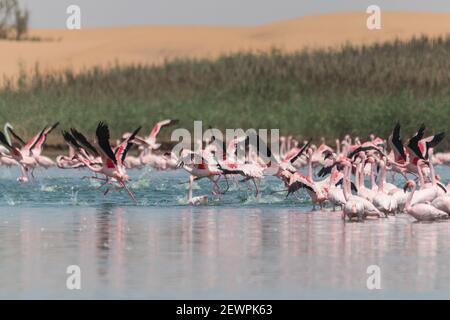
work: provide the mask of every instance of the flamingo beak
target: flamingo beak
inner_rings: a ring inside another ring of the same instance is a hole
[[[183,161],[179,161],[176,165],[177,170],[178,169],[184,166],[184,162]]]
[[[403,188],[404,193],[406,193],[409,187],[410,187],[409,183],[406,183],[404,187]]]

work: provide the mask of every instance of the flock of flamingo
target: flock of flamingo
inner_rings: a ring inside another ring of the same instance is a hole
[[[69,155],[58,155],[55,161],[41,154],[47,138],[60,123],[45,127],[28,141],[23,140],[8,122],[0,134],[0,166],[19,166],[21,174],[17,180],[23,183],[29,182],[34,170],[39,167],[47,168],[55,166],[61,169],[87,169],[94,174],[85,178],[101,180],[105,195],[112,190],[124,189],[136,203],[135,197],[127,184],[130,180],[126,170],[150,166],[159,170],[183,169],[189,173],[188,202],[193,205],[204,204],[209,200],[208,195],[193,197],[193,182],[207,177],[212,183],[211,195],[220,196],[229,190],[229,180],[238,178],[240,182],[253,183],[256,197],[260,196],[260,183],[263,178],[270,175],[280,179],[285,188],[274,192],[286,192],[286,196],[297,195],[299,190],[305,189],[311,199],[314,211],[318,205],[322,209],[326,203],[331,204],[333,212],[338,207],[342,213],[342,219],[350,221],[361,221],[368,219],[387,218],[391,215],[406,213],[420,221],[431,221],[450,218],[450,183],[446,186],[433,169],[436,164],[450,164],[450,153],[434,153],[434,148],[444,139],[444,133],[426,136],[424,124],[406,143],[402,141],[399,122],[387,140],[371,135],[365,143],[347,136],[342,140],[336,140],[335,150],[323,142],[318,147],[309,141],[299,142],[291,136],[280,138],[279,154],[274,154],[258,137],[256,146],[249,144],[249,137],[237,137],[226,144],[214,138],[204,142],[199,152],[181,148],[179,154],[157,152],[161,145],[157,141],[157,136],[162,128],[177,124],[178,120],[166,120],[156,123],[148,136],[139,136],[142,127],[125,134],[112,145],[108,125],[102,121],[97,125],[95,141],[91,141],[75,127],[61,133],[69,148]],[[398,179],[404,179],[403,188],[386,181],[389,172],[394,183]],[[132,146],[137,146],[139,152],[136,157],[128,154]],[[244,149],[245,158],[237,157],[239,147]],[[219,185],[220,178],[227,184],[222,190]],[[300,168],[307,166],[307,175],[302,174]],[[260,149],[265,149],[265,159],[261,155]]]

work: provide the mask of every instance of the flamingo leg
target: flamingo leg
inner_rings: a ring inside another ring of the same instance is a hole
[[[109,182],[109,179],[107,178],[101,178],[96,176],[88,177],[90,176],[85,176],[81,178],[84,179],[93,179],[102,181]]]
[[[215,184],[219,194],[225,194],[229,189],[229,183],[227,178],[225,174],[224,176],[225,180],[226,180],[227,186],[225,190],[223,192],[220,188],[218,184],[219,179],[220,181],[221,175],[218,175],[218,177],[216,181],[215,180]]]
[[[120,183],[127,192],[132,199],[135,203],[136,205],[137,203],[137,201],[134,195],[128,187],[124,182],[120,182]]]
[[[104,180],[104,182],[96,189],[99,189],[106,185],[106,184],[110,183],[109,179],[107,178],[105,179]],[[104,179],[100,179],[99,177],[99,180],[103,180]]]
[[[213,176],[212,180],[214,184],[214,186],[217,192],[217,194],[221,194],[221,192],[220,188],[218,184],[219,178],[220,180],[220,174],[216,180],[215,181]]]
[[[105,190],[104,195],[108,194],[110,191],[115,191],[123,188],[121,187],[119,187],[112,185],[113,186],[106,189]]]
[[[255,197],[258,197],[259,193],[259,189],[256,182],[254,178],[250,179],[252,180],[255,187]]]
[[[224,176],[227,186],[224,192],[223,193],[229,192],[228,191],[230,187],[228,179],[226,175],[224,175]]]
[[[217,181],[215,181],[213,176],[209,176],[208,178],[213,182],[213,187],[211,191],[211,192],[213,195],[217,195],[220,194],[220,190],[217,184]]]

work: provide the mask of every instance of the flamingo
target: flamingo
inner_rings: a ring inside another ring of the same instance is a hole
[[[436,164],[439,164],[450,165],[450,152],[440,152],[442,153],[437,153],[435,154],[435,158]]]
[[[288,153],[278,165],[278,169],[275,175],[279,178],[284,182],[286,186],[288,186],[291,175],[296,173],[297,169],[294,167],[294,163],[296,163],[298,159],[302,156],[309,146],[311,141],[308,141],[300,148],[297,147],[291,151],[293,152]]]
[[[0,144],[0,165],[4,165],[5,166],[10,167],[18,165],[18,162],[12,158],[11,157],[8,148]],[[11,139],[9,135],[8,128],[13,128],[11,124],[9,122],[5,124],[4,128],[4,132],[5,138],[8,144],[12,145]]]
[[[385,160],[380,160],[379,163],[380,170],[380,174],[378,184],[378,188],[377,192],[373,198],[373,203],[375,207],[387,215],[388,214],[394,214],[398,207],[397,201],[395,197],[391,196],[384,192],[384,183],[386,172]]]
[[[326,198],[332,203],[333,207],[333,211],[335,211],[335,206],[340,206],[342,210],[346,202],[345,197],[343,191],[343,189],[337,186],[338,181],[343,178],[343,176],[341,172],[338,171],[336,167],[333,167],[329,181],[328,191],[326,195]]]
[[[34,169],[37,165],[36,160],[33,156],[32,152],[45,130],[42,131],[27,143],[23,142],[23,140],[19,137],[15,135],[13,131],[8,128],[9,132],[13,134],[14,137],[19,139],[23,146],[21,149],[19,149],[11,144],[3,132],[0,132],[0,143],[9,151],[9,155],[3,154],[1,157],[16,161],[20,165],[21,175],[17,180],[20,182],[29,182],[29,178],[28,173]]]
[[[358,192],[357,191],[358,196],[362,197],[370,201],[372,201],[372,200],[375,195],[375,190],[367,188],[365,185],[364,178],[364,169],[365,165],[366,157],[365,153],[362,151],[360,151],[358,157],[355,162],[356,164],[355,177],[355,181]]]
[[[56,158],[56,166],[61,169],[69,169],[85,167],[85,164],[78,160],[76,156],[74,147],[71,144],[67,143],[69,150],[69,154],[68,156],[64,155],[58,155]]]
[[[128,168],[141,168],[148,165],[158,170],[165,170],[169,168],[174,169],[176,168],[176,161],[173,161],[172,159],[165,156],[157,155],[152,152],[160,148],[161,144],[155,142],[158,134],[164,127],[168,127],[176,124],[180,121],[176,120],[168,119],[157,122],[152,129],[148,137],[142,137],[138,136],[134,137],[134,143],[138,145],[141,152],[140,157],[129,156],[125,161],[125,166]],[[126,133],[122,137],[124,140],[130,136],[130,133]]]
[[[208,197],[209,196],[205,195],[194,197],[192,196],[193,190],[193,182],[195,178],[193,175],[190,175],[189,180],[189,185],[188,200],[189,204],[193,205],[197,205],[204,204],[208,203]]]
[[[431,182],[427,183],[424,183],[424,186],[429,188],[433,188],[437,190],[438,196],[442,196],[447,194],[447,188],[441,182],[437,181],[437,180],[434,168],[433,160],[434,156],[434,152],[433,148],[430,148],[428,152],[429,156],[428,166],[430,171],[430,178]]]
[[[307,183],[314,186],[313,188],[307,188],[306,190],[310,196],[313,206],[314,211],[317,203],[322,210],[324,201],[327,200],[326,194],[328,191],[325,185],[329,184],[327,180],[323,180],[323,183],[314,182],[313,179],[313,168],[312,170],[314,152],[312,148],[307,149],[308,157],[308,168]]]
[[[408,189],[412,190],[408,196],[405,206],[405,212],[413,217],[419,221],[431,221],[448,218],[448,214],[445,212],[438,209],[432,205],[425,203],[419,203],[413,204],[412,202],[414,195],[416,191],[416,183],[410,179],[404,187],[405,193]]]
[[[159,133],[164,127],[168,127],[179,123],[179,120],[167,119],[157,122],[152,129],[148,137],[143,138],[138,136],[135,137],[135,141],[139,144],[139,143],[143,144],[149,148],[149,149],[154,150],[158,149],[161,145],[162,144],[156,143],[156,138]],[[123,137],[126,138],[126,136]]]
[[[247,135],[242,137],[236,137],[230,141],[227,147],[226,153],[223,157],[223,159],[215,159],[216,149],[215,147],[210,151],[216,162],[218,167],[226,178],[227,175],[239,175],[245,178],[243,181],[252,181],[255,187],[255,197],[259,196],[259,189],[258,185],[260,180],[264,175],[264,169],[267,167],[261,159],[261,162],[256,149],[255,151],[249,143],[245,159],[238,159],[237,147],[239,143],[249,141]],[[269,149],[268,152],[271,157],[271,152]],[[258,138],[258,143],[261,143]]]
[[[382,217],[382,214],[370,201],[363,197],[357,195],[357,196],[351,194],[350,185],[350,176],[352,164],[347,160],[343,160],[342,163],[345,167],[344,172],[344,184],[346,180],[347,185],[346,188],[344,186],[344,195],[347,202],[351,201],[352,206],[346,204],[344,211],[345,214],[350,214],[349,219],[354,218],[356,213],[358,213],[358,219],[369,217],[378,217],[376,218]],[[355,214],[354,209],[354,202],[360,202],[364,209],[364,214],[362,217],[359,213],[359,209]]]
[[[9,128],[13,128],[13,127],[8,121],[4,126],[4,131],[5,138],[9,145],[12,145],[11,139],[9,135]],[[8,154],[9,152],[8,148],[2,145],[0,145],[0,154]]]
[[[450,196],[448,195],[442,195],[444,196],[440,196],[433,200],[433,201],[431,204],[438,209],[445,212],[450,215]]]
[[[13,166],[19,165],[17,164],[19,163],[7,153],[0,151],[0,165],[3,165],[9,168]],[[3,147],[2,144],[1,147]],[[7,150],[6,147],[5,149]]]
[[[129,137],[125,139],[113,150],[109,142],[110,136],[108,125],[103,122],[99,122],[96,131],[97,142],[99,149],[95,148],[83,135],[74,129],[71,129],[71,134],[63,130],[63,136],[67,143],[71,144],[76,151],[77,158],[82,162],[93,172],[102,174],[106,177],[103,179],[95,176],[90,178],[104,181],[105,184],[110,184],[112,187],[106,189],[104,193],[106,195],[110,190],[124,188],[135,203],[137,202],[134,195],[126,184],[130,179],[126,172],[125,167],[123,163],[126,157],[128,152],[133,145],[133,139],[140,130],[139,126]],[[96,162],[91,159],[98,159],[99,155],[101,162]],[[118,188],[114,185],[113,181],[117,182]]]
[[[419,176],[420,187],[419,190],[414,193],[411,204],[414,205],[418,203],[432,202],[439,194],[438,189],[435,185],[429,186],[426,188],[423,175],[422,166],[426,164],[426,160],[419,159],[417,162],[417,169]],[[432,177],[433,181],[436,181],[433,179]]]
[[[429,137],[423,138],[424,134],[426,128],[424,124],[422,124],[418,131],[409,141],[407,145],[407,149],[410,156],[410,163],[413,165],[409,167],[411,171],[412,171],[418,168],[413,166],[417,164],[417,161],[421,159],[427,161],[429,158],[429,150],[436,146],[444,139],[445,135],[443,132]]]
[[[18,142],[22,148],[21,150],[27,154],[35,160],[35,165],[33,165],[32,170],[37,166],[43,167],[47,169],[55,165],[54,161],[47,157],[42,155],[43,147],[46,141],[48,136],[59,124],[57,121],[54,125],[50,126],[46,126],[41,132],[37,134],[27,143],[16,133],[11,125],[7,126],[7,133],[10,133]],[[33,148],[29,147],[33,146]]]
[[[35,147],[32,152],[33,155],[38,165],[46,169],[55,166],[55,162],[51,159],[48,157],[44,156],[41,154],[45,143],[49,134],[59,125],[59,122],[56,122],[55,124],[45,129],[44,130],[41,136],[37,142]]]
[[[214,185],[212,191],[211,191],[214,195],[222,193],[217,183],[219,179],[223,172],[217,166],[217,164],[213,164],[202,156],[193,152],[189,150],[183,149],[181,151],[181,155],[177,165],[178,168],[182,168],[186,171],[192,176],[193,180],[191,181],[198,180],[203,178],[207,178],[212,181]],[[190,183],[189,192],[189,199],[193,198],[192,197],[192,183]],[[202,196],[205,200],[208,197]],[[192,160],[199,160],[198,162]]]
[[[363,198],[356,196],[352,195],[350,189],[350,180],[349,176],[350,172],[351,164],[345,163],[343,182],[343,192],[345,200],[345,204],[342,213],[342,218],[348,217],[350,221],[355,218],[359,221],[365,219],[365,210],[363,202]]]

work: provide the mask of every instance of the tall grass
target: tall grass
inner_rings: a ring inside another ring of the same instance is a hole
[[[373,132],[386,137],[398,119],[403,123],[405,135],[413,133],[421,122],[428,124],[429,133],[447,129],[450,121],[450,38],[431,39],[423,37],[404,42],[397,41],[364,47],[345,46],[340,49],[305,51],[288,54],[275,50],[269,53],[242,53],[225,56],[213,61],[204,59],[171,61],[161,66],[136,65],[128,66],[113,65],[109,68],[94,68],[75,75],[71,70],[54,74],[42,74],[37,66],[33,75],[23,73],[16,81],[7,81],[0,93],[0,123],[10,121],[24,134],[29,135],[46,124],[60,119],[63,127],[74,126],[92,133],[98,120],[108,120],[115,136],[140,124],[148,131],[155,121],[165,118],[179,118],[181,127],[192,128],[194,120],[203,120],[204,127],[231,128],[279,128],[282,134],[293,134],[298,136],[333,139],[348,133],[364,137]],[[449,148],[450,142],[448,138],[444,144]]]

